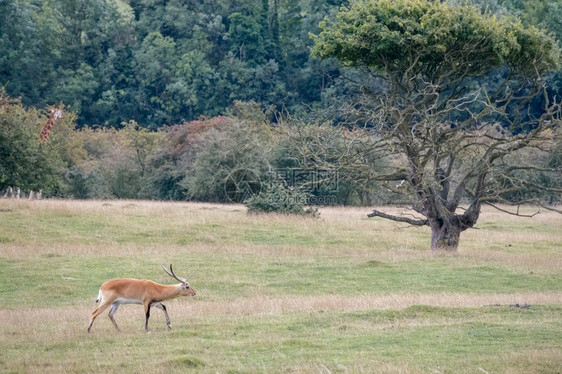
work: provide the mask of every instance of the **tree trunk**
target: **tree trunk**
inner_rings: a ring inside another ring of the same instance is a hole
[[[430,225],[432,231],[431,242],[431,249],[434,251],[444,251],[453,252],[457,250],[459,243],[461,230],[460,226],[445,224],[440,224],[436,223]]]

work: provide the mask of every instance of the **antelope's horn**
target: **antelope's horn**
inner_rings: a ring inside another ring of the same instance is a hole
[[[170,276],[174,278],[182,283],[187,283],[187,280],[176,275],[173,270],[172,265],[171,263],[170,266],[170,271],[169,271],[161,264],[162,267],[166,273]]]

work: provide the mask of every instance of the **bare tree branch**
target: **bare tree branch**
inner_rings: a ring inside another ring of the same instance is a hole
[[[388,214],[377,210],[373,210],[372,213],[371,213],[366,216],[371,217],[379,217],[392,220],[398,222],[402,222],[417,226],[425,226],[429,224],[429,223],[427,219],[414,219],[402,216],[397,216]]]
[[[517,205],[517,210],[516,212],[512,212],[502,208],[494,204],[487,202],[486,205],[488,205],[496,209],[497,210],[507,214],[520,217],[524,217],[531,218],[541,213],[538,211],[532,214],[522,214],[519,212],[520,206],[521,205]]]

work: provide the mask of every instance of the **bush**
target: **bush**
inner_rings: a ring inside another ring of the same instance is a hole
[[[180,185],[185,188],[190,199],[200,201],[229,202],[242,203],[257,190],[256,186],[263,180],[270,169],[271,150],[274,145],[271,138],[271,130],[268,124],[231,120],[228,125],[220,129],[212,129],[204,134],[194,146],[194,160]]]
[[[317,217],[319,213],[317,209],[309,208],[304,208],[308,198],[306,193],[284,187],[281,183],[276,183],[263,189],[259,194],[254,196],[247,200],[246,205],[248,209],[248,213],[273,213],[292,214]]]

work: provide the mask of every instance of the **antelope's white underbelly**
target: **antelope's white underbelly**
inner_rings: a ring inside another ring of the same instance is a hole
[[[122,298],[118,298],[112,303],[117,304],[142,304],[142,301],[139,299],[132,299]]]

